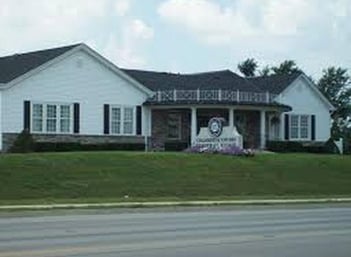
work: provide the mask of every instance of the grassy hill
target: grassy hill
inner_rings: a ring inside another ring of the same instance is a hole
[[[214,155],[207,155],[176,153],[145,153],[123,152],[92,152],[90,153],[64,153],[0,155],[0,204],[25,203],[70,202],[84,202],[125,201],[125,195],[129,196],[128,201],[138,200],[191,199],[233,199],[250,198],[295,197],[351,196],[351,157],[334,155],[292,154],[279,154],[259,155],[252,158]]]

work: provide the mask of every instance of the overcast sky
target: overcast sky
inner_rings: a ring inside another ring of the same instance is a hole
[[[0,0],[0,56],[80,42],[86,43],[119,66],[124,67],[179,72],[193,72],[223,69],[231,69],[235,71],[237,63],[249,57],[257,59],[261,65],[276,64],[286,59],[293,59],[307,74],[317,78],[327,66],[336,65],[351,69],[351,0]]]

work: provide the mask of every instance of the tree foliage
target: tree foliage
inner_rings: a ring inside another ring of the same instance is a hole
[[[260,76],[267,76],[271,75],[271,68],[267,65],[263,67],[259,72]]]
[[[336,139],[345,134],[345,129],[348,129],[349,117],[351,114],[351,81],[350,77],[347,72],[347,70],[340,67],[330,67],[324,70],[323,69],[323,74],[317,84],[317,85],[320,90],[330,102],[334,105],[336,109],[333,115],[332,137]]]
[[[294,60],[285,60],[277,66],[271,67],[271,72],[272,70],[273,74],[281,75],[282,74],[293,74],[293,73],[301,71],[298,67]]]
[[[238,64],[238,68],[241,73],[246,77],[251,77],[255,76],[256,70],[258,66],[257,62],[253,58],[249,58],[244,61]]]

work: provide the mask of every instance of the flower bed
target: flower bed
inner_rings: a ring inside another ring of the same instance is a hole
[[[254,156],[254,151],[250,149],[243,149],[239,147],[234,145],[218,149],[214,148],[201,146],[199,145],[195,145],[184,150],[184,152],[189,153],[204,153],[219,154],[235,156],[245,156],[250,157]]]

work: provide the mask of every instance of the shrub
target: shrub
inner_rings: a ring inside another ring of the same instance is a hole
[[[307,142],[285,141],[268,141],[267,144],[267,150],[273,151],[274,152],[287,153],[291,152],[314,153],[339,153],[339,151],[337,147],[332,139],[330,139],[326,142]]]
[[[290,141],[268,141],[266,146],[267,150],[269,150],[275,152],[285,153],[290,152],[304,152],[302,143],[298,142]]]
[[[112,151],[116,150],[129,151],[141,151],[145,149],[144,144],[138,143],[129,143],[119,144],[115,143],[93,144],[86,144],[67,142],[36,142],[34,145],[34,151],[39,152],[60,152],[83,151]]]
[[[14,153],[24,153],[33,152],[34,148],[34,141],[31,134],[27,131],[29,130],[23,130],[17,137],[9,150],[9,152]]]
[[[328,153],[340,154],[340,152],[338,148],[334,142],[334,140],[330,139],[324,144],[324,150],[327,154]]]
[[[170,142],[165,142],[164,149],[165,147],[165,151],[182,151],[188,147],[188,143],[184,142],[174,142],[168,141]]]

